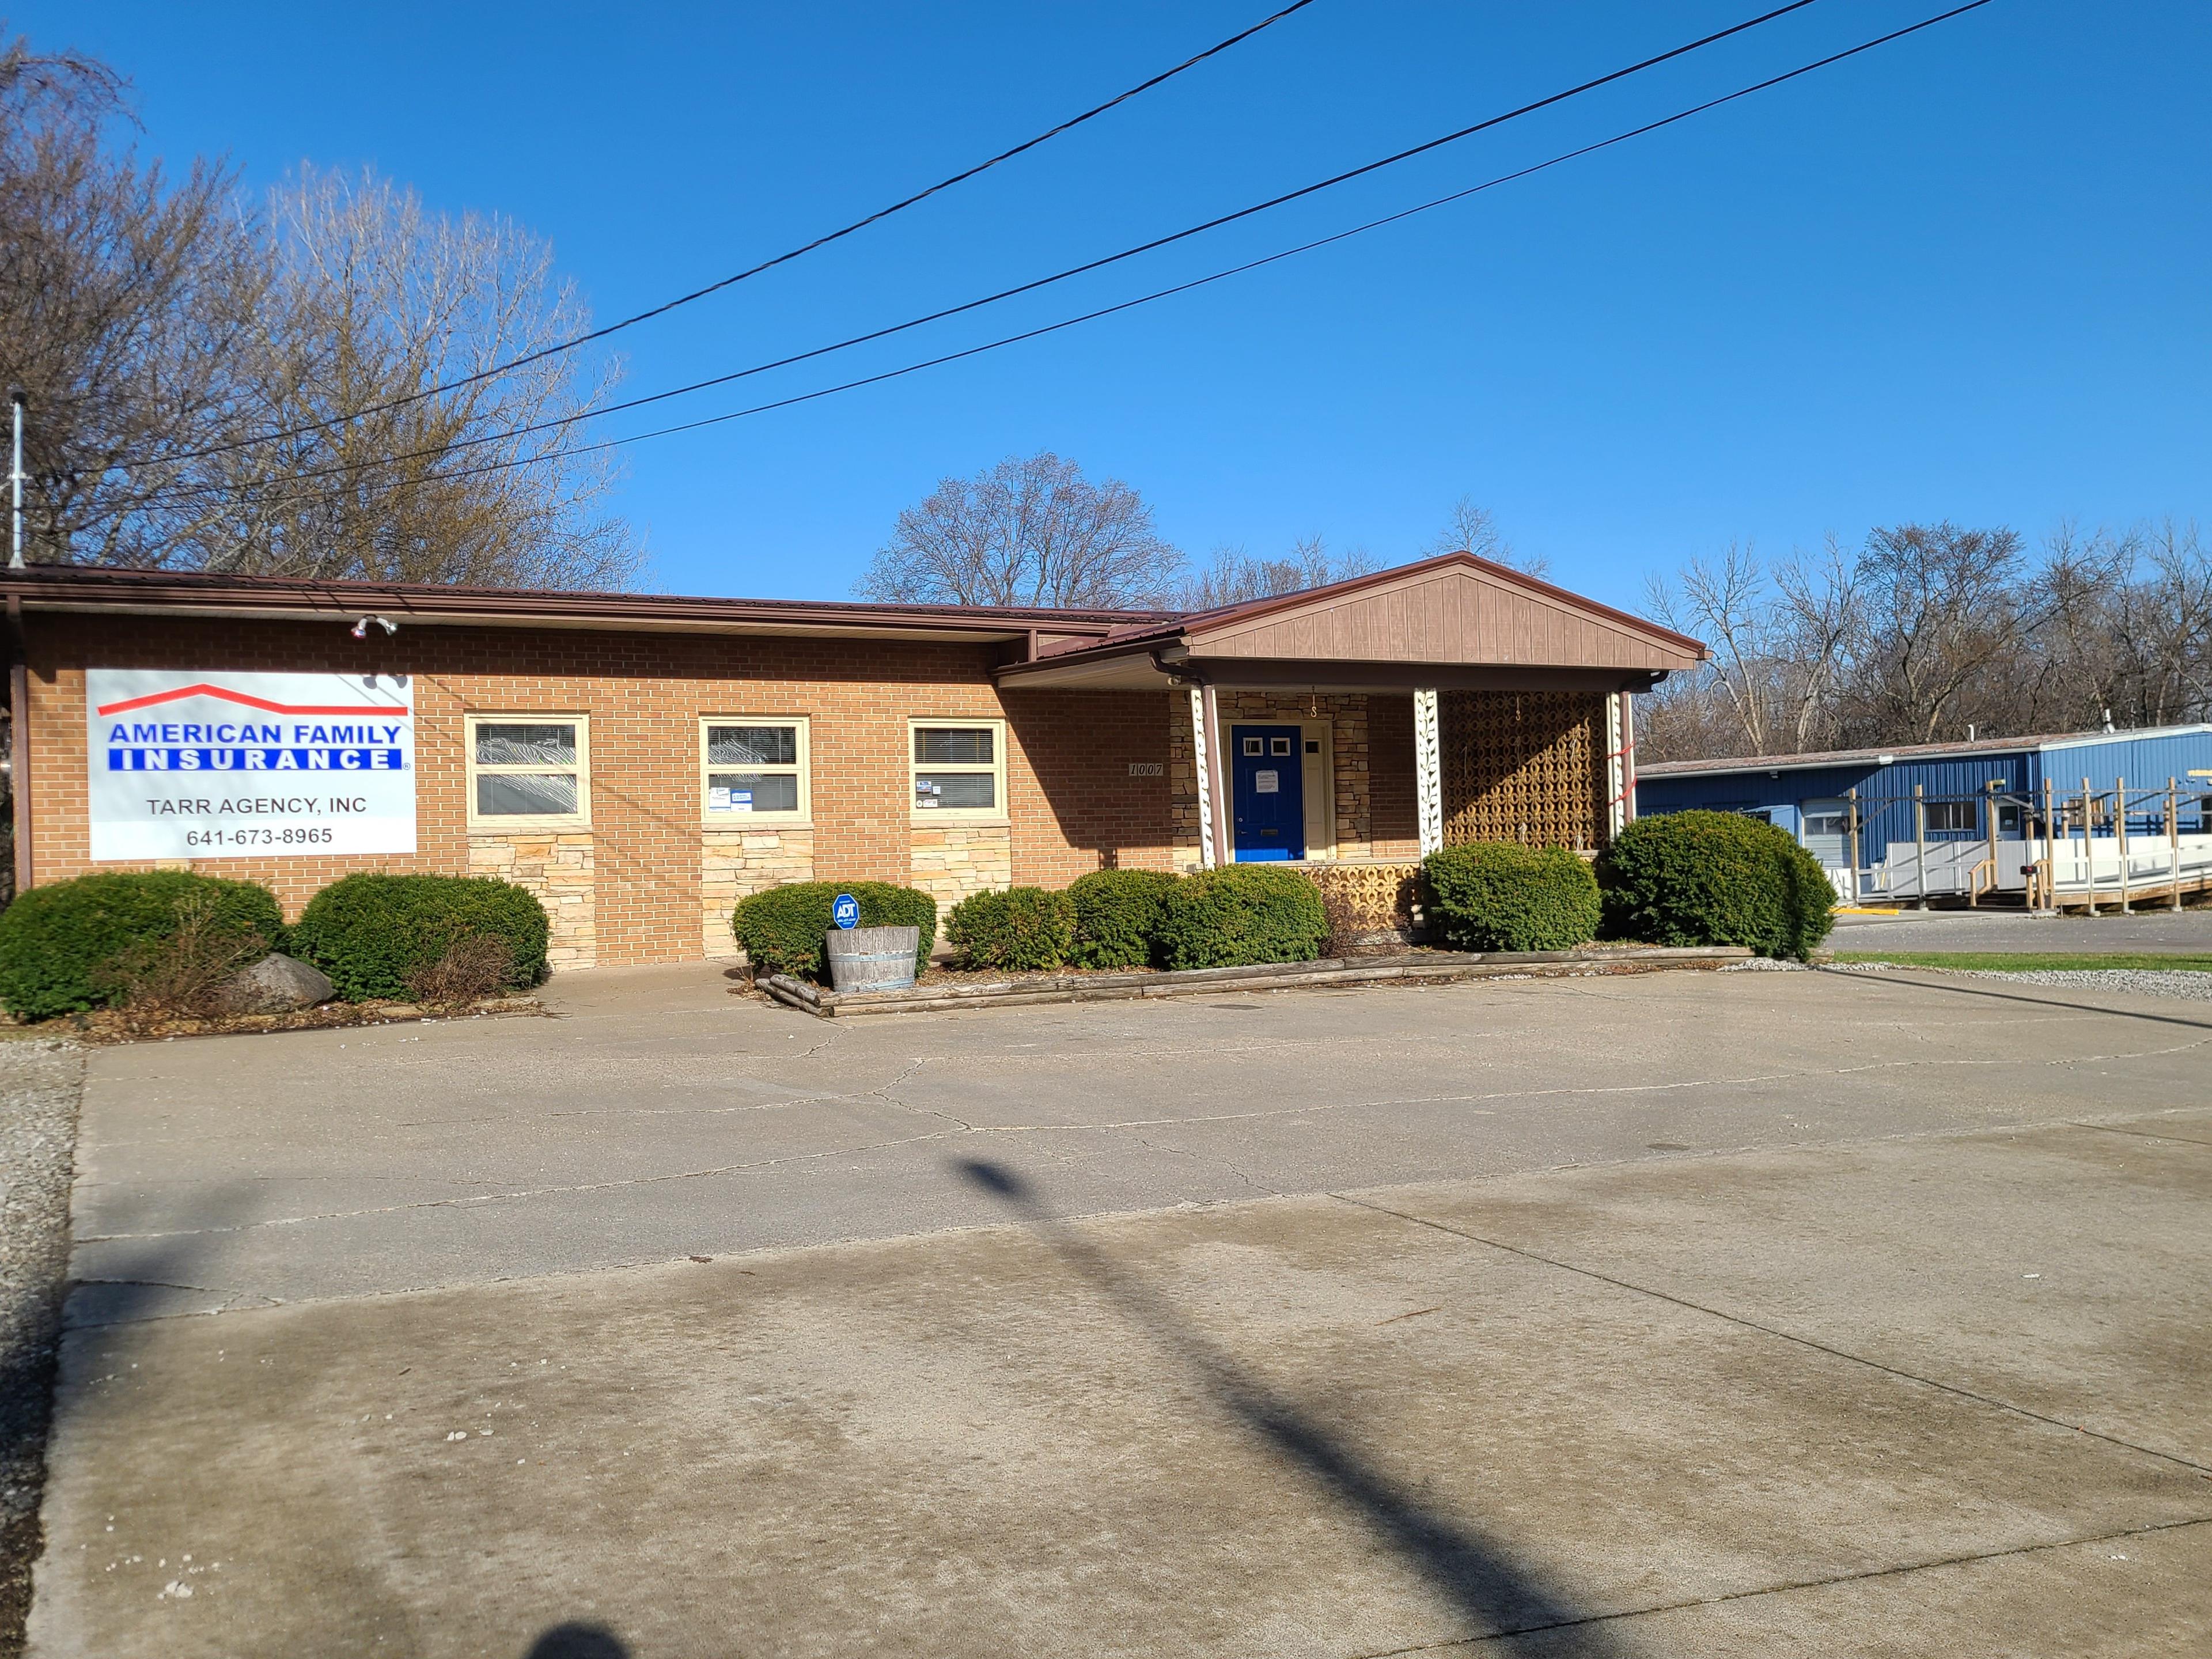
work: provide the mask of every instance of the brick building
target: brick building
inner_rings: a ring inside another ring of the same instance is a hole
[[[318,888],[355,869],[489,873],[527,885],[548,904],[556,968],[729,955],[729,911],[741,895],[785,881],[882,879],[926,887],[944,904],[1008,883],[1058,886],[1099,867],[1188,868],[1249,859],[1383,873],[1441,844],[1481,838],[1600,848],[1634,809],[1626,696],[1704,658],[1697,641],[1460,553],[1298,594],[1192,615],[977,609],[492,591],[48,567],[0,573],[9,626],[18,887],[104,869],[172,865],[266,883],[293,915]]]

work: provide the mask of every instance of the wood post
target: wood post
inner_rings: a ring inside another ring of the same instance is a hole
[[[1924,796],[1923,786],[1917,782],[1913,787],[1912,804],[1916,850],[1916,908],[1923,911],[1928,908]]]
[[[2129,892],[2129,861],[2130,849],[2127,823],[2127,794],[2124,775],[2116,777],[2115,802],[2115,833],[2118,866],[2119,908],[2122,915],[2132,914]]]
[[[1993,890],[2000,885],[1998,821],[1999,809],[1997,781],[1992,780],[1985,783],[1984,807],[1985,835],[1991,886]],[[1969,908],[1978,908],[1979,888],[1970,882]]]
[[[1857,792],[1855,787],[1847,791],[1847,836],[1846,852],[1850,872],[1850,903],[1855,907],[1862,904],[1863,897],[1860,883],[1859,822]]]
[[[2085,893],[2087,915],[2094,917],[2098,914],[2094,871],[2094,799],[2090,780],[2085,776],[2081,781],[2082,870],[2086,885]]]
[[[2178,913],[2182,909],[2181,869],[2179,825],[2178,780],[2170,775],[2166,793],[2166,825],[2171,871],[2171,890],[2170,909]]]
[[[1441,780],[1438,694],[1435,689],[1418,689],[1413,692],[1418,818],[1420,854],[1424,858],[1442,848],[1443,830]]]
[[[2043,781],[2043,825],[2045,847],[2042,865],[2043,908],[2054,913],[2057,909],[2055,854],[2056,830],[2056,805],[2054,787],[2051,780],[2046,775]]]

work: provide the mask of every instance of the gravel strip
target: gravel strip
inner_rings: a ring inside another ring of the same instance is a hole
[[[22,1652],[33,1568],[40,1549],[40,1508],[44,1482],[44,1453],[68,1263],[70,1205],[84,1052],[65,1040],[21,1038],[0,1041],[0,1659],[13,1659]]]
[[[1832,964],[1829,971],[1875,973],[1893,971],[1936,972],[2020,983],[2182,1000],[2212,1000],[2212,973],[2191,970],[2092,969],[1993,970],[1931,968],[1919,964],[1880,962]]]

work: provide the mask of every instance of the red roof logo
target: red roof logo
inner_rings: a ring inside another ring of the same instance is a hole
[[[100,706],[95,712],[101,716],[114,715],[164,703],[202,696],[224,701],[274,714],[304,716],[376,716],[412,718],[410,710],[389,705],[349,706],[329,705],[297,705],[278,702],[207,683],[201,683]]]

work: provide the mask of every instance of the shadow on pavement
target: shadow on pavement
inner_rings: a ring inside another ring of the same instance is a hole
[[[524,1659],[629,1659],[629,1649],[603,1626],[565,1622],[544,1632],[530,1647]]]
[[[1232,1358],[1195,1331],[1156,1291],[1071,1230],[1053,1221],[1024,1178],[999,1163],[961,1159],[953,1167],[966,1182],[1000,1199],[1150,1337],[1197,1376],[1213,1401],[1331,1498],[1359,1516],[1388,1547],[1453,1605],[1473,1627],[1462,1640],[1490,1638],[1487,1651],[1512,1653],[1516,1638],[1543,1636],[1542,1650],[1548,1659],[1605,1659],[1618,1650],[1604,1632],[1589,1625],[1594,1614],[1574,1605],[1498,1544],[1425,1504],[1362,1455],[1239,1367]]]
[[[2203,1019],[2089,1005],[2027,995],[2019,991],[1953,983],[1943,978],[1913,977],[1910,968],[1885,969],[1878,973],[1863,973],[1824,966],[1815,970],[1845,981],[1903,983],[1955,994],[2008,1001],[2072,1013],[2093,1012],[2202,1030],[2212,1030],[2212,1023]]]

